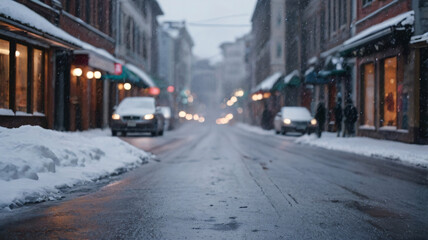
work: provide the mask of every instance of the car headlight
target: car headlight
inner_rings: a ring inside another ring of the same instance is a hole
[[[154,119],[154,115],[152,114],[146,114],[144,117],[145,120],[150,120]]]
[[[112,115],[112,119],[115,120],[120,120],[120,115],[115,113],[115,114]]]
[[[317,120],[316,119],[312,119],[311,121],[311,125],[316,125],[317,124]]]
[[[284,119],[283,123],[284,121],[284,124],[288,125],[291,124],[291,120],[289,119]]]

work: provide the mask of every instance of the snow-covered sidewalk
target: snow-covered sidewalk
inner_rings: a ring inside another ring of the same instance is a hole
[[[404,163],[424,167],[428,167],[428,146],[424,145],[407,144],[399,142],[361,137],[344,138],[340,137],[338,138],[335,133],[324,132],[321,138],[317,138],[315,134],[292,138],[297,144],[305,144],[322,148],[352,153],[372,157],[379,157],[403,162]],[[237,124],[236,126],[242,129],[253,133],[257,133],[263,135],[274,135],[274,131],[265,131],[258,127],[241,124]],[[282,138],[284,136],[277,136]]]
[[[0,209],[17,206],[31,202],[38,202],[53,199],[61,198],[61,188],[82,184],[86,182],[98,180],[136,167],[148,161],[150,154],[138,149],[119,139],[110,136],[108,130],[99,130],[77,133],[66,133],[43,129],[39,127],[25,126],[15,129],[0,128]]]

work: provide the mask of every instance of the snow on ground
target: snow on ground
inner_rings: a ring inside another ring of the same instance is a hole
[[[332,133],[324,132],[321,138],[317,138],[315,134],[309,135],[304,135],[294,139],[295,142],[299,144],[305,144],[322,148],[352,153],[372,157],[379,157],[398,161],[417,166],[428,167],[428,146],[424,145],[407,144],[399,142],[360,137],[344,138],[340,137],[336,137],[336,133]],[[240,123],[235,125],[244,130],[262,135],[273,135],[275,134],[273,130],[269,131],[263,130],[259,127],[256,127]]]
[[[270,135],[275,134],[274,130],[265,130],[259,127],[253,126],[247,124],[241,123],[236,123],[235,126],[239,127],[239,128],[244,130],[250,132],[262,135]]]
[[[61,189],[108,177],[136,167],[146,162],[151,155],[134,147],[115,137],[110,137],[110,130],[95,130],[78,133],[67,133],[48,130],[32,126],[24,126],[19,128],[9,129],[0,127],[0,209],[18,206],[27,203],[56,199],[61,197]]]

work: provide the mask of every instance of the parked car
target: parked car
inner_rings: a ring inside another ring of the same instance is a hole
[[[163,135],[164,127],[164,118],[159,108],[156,108],[155,98],[150,97],[128,97],[123,100],[118,106],[112,116],[111,128],[113,136],[116,136],[119,131],[122,135],[126,136],[128,132],[149,132],[152,136]]]
[[[288,132],[299,132],[303,134],[305,133],[310,134],[315,132],[317,127],[317,121],[313,118],[308,110],[304,107],[283,107],[279,113],[275,116],[274,121],[274,126],[276,134],[280,133],[284,135]]]
[[[159,106],[160,110],[163,115],[165,120],[164,123],[164,129],[167,130],[171,130],[172,128],[172,118],[171,120],[172,115],[171,108],[167,106]]]

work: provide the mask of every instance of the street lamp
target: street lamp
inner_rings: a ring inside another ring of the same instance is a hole
[[[128,91],[129,90],[131,90],[132,86],[130,83],[125,83],[123,86],[124,89]]]
[[[99,71],[95,71],[94,74],[95,79],[100,79],[102,76],[101,72]]]
[[[73,76],[78,77],[82,76],[83,72],[81,68],[75,68],[74,70],[73,68],[72,74]]]
[[[86,75],[87,78],[90,79],[94,78],[94,73],[92,71],[88,71]]]

